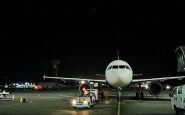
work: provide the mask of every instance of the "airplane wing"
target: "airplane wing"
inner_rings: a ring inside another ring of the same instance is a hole
[[[105,75],[103,74],[96,74],[96,76],[100,76],[105,77]]]
[[[55,77],[45,76],[44,74],[43,79],[47,79],[45,78],[50,79],[54,79],[67,80],[79,81],[83,81],[94,82],[105,83],[108,81],[104,80],[100,80],[90,79],[76,78],[60,77]]]
[[[161,81],[170,80],[174,79],[181,80],[184,78],[185,78],[185,76],[176,76],[172,77],[166,77],[156,78],[142,79],[133,79],[132,82],[133,83],[143,82],[148,81]]]
[[[144,74],[133,74],[133,77],[138,76],[142,76]]]

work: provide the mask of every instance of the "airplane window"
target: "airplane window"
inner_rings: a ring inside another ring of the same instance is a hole
[[[118,69],[118,65],[114,65],[113,67],[112,65],[112,69]]]
[[[127,65],[126,68],[130,70],[130,69]]]
[[[123,65],[119,65],[120,70],[121,69],[125,68],[125,66]]]

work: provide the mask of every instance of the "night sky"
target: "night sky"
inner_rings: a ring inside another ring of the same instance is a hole
[[[18,81],[42,81],[42,77],[44,74],[49,75],[53,75],[52,60],[59,59],[60,63],[58,72],[58,76],[75,77],[86,74],[90,76],[97,73],[104,74],[106,67],[109,63],[117,58],[116,50],[119,50],[120,54],[120,59],[127,61],[133,69],[134,73],[141,73],[149,75],[157,75],[174,74],[176,71],[176,56],[174,52],[177,46],[185,45],[184,40],[185,36],[184,33],[185,21],[184,8],[183,4],[177,1],[155,2],[142,1],[134,2],[121,2],[119,1],[109,2],[101,0],[81,1],[76,0],[67,2],[39,1],[31,1],[18,0],[14,1],[0,2],[0,17],[1,21],[0,26],[0,82],[9,81],[7,82]]]

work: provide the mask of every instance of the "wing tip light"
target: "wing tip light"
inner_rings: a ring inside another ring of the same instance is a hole
[[[44,81],[46,77],[46,76],[44,74],[43,79]]]

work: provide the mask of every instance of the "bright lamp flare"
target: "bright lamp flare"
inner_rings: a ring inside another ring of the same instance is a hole
[[[73,105],[76,104],[76,100],[73,100],[72,103]]]
[[[170,86],[168,85],[167,84],[166,89],[170,89]]]
[[[81,84],[84,84],[85,82],[86,81],[81,81]]]

